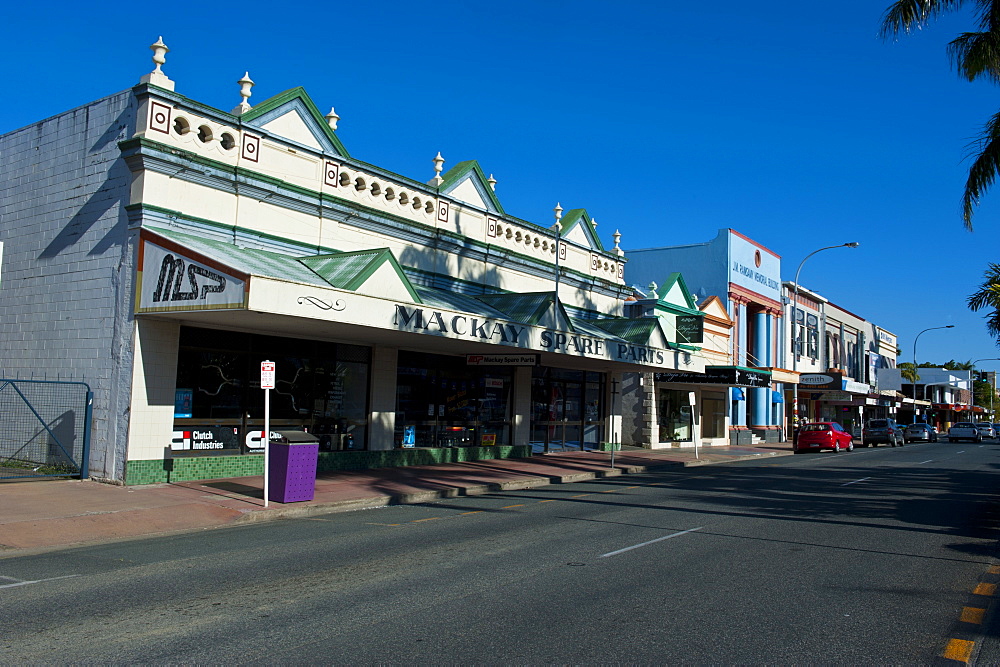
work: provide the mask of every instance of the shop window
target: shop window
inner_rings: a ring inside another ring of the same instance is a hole
[[[276,363],[276,386],[270,396],[272,429],[303,429],[320,436],[321,449],[367,449],[367,428],[370,351],[367,347],[186,327],[182,327],[178,354],[177,395],[183,398],[183,404],[175,413],[178,427],[186,429],[207,426],[231,428],[241,442],[248,442],[246,435],[261,428],[263,421],[263,394],[260,388],[260,361],[270,360]]]
[[[678,442],[689,442],[693,440],[693,427],[692,408],[689,402],[689,391],[661,389],[658,398],[659,434],[659,442],[673,441]]]
[[[399,355],[397,374],[396,427],[397,444],[406,447],[445,447],[499,445],[510,444],[511,404],[513,373],[511,369],[466,366],[465,358],[401,351]]]

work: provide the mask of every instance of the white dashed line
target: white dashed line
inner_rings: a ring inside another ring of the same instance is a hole
[[[702,527],[697,527],[691,529],[685,530],[646,542],[627,547],[619,550],[603,554],[598,557],[602,558],[616,555],[635,549],[653,544],[658,542],[676,537],[702,529]]]
[[[867,478],[863,478],[849,482],[839,485],[841,486],[845,486],[868,480],[872,478],[873,477],[865,477]]]

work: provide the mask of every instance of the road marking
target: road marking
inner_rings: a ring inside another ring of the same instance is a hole
[[[991,596],[995,594],[997,588],[996,584],[986,583],[979,583],[972,592],[976,595]]]
[[[558,501],[555,499],[545,499],[547,500],[543,500],[539,501],[539,503],[543,503],[554,502]]]
[[[992,565],[988,570],[989,575],[990,574],[1000,574],[1000,565]]]
[[[481,513],[484,511],[467,511],[469,512],[464,512],[459,515],[467,515]]]
[[[575,498],[588,496],[592,494],[589,493],[585,493],[581,494],[578,494],[570,496],[571,498]]]
[[[611,552],[600,555],[599,558],[603,558],[621,554],[628,551],[650,545],[662,541],[690,533],[696,531],[700,530],[704,527],[697,527],[675,533],[649,541],[631,546]]]
[[[6,580],[12,582],[7,584],[0,584],[0,589],[5,588],[10,588],[23,586],[52,581],[80,576],[81,575],[67,575],[63,576],[37,580],[19,580],[15,578],[3,576],[0,576],[0,580]]]
[[[974,645],[973,641],[954,639],[950,639],[943,654],[943,658],[959,661],[967,664],[970,659]]]
[[[441,518],[439,517],[432,517],[428,518],[418,519],[411,522],[417,523],[415,522],[423,522],[437,520]]]
[[[872,478],[873,477],[865,477],[867,478],[863,478],[849,482],[839,485],[841,486],[845,486],[868,480]]]
[[[975,624],[981,624],[985,615],[986,609],[978,608],[964,607],[960,615],[960,621],[963,622]]]
[[[925,461],[924,461],[917,464],[920,465],[927,463],[933,462],[933,460],[929,460]]]
[[[507,509],[519,507],[523,507],[525,505],[521,504],[515,504],[517,505],[512,505],[503,507],[500,509]]]

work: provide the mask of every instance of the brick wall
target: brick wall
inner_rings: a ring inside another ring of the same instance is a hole
[[[134,269],[124,206],[129,202],[130,173],[118,151],[117,143],[134,135],[136,104],[131,91],[123,92],[0,136],[0,242],[4,243],[0,270],[0,377],[27,379],[68,380],[88,382],[95,394],[90,473],[94,476],[123,479],[131,376],[132,336],[131,294]]]

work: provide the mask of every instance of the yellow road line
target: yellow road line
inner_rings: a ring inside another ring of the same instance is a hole
[[[473,514],[482,513],[482,511],[470,511],[468,512],[464,512],[460,514],[462,515],[468,515]]]
[[[992,565],[988,570],[989,575],[990,574],[1000,574],[1000,565]]]
[[[593,494],[587,493],[583,493],[585,494],[577,494],[569,497],[574,498],[583,497],[588,496]]]
[[[979,583],[973,591],[973,594],[980,595],[988,596],[992,596],[995,594],[997,586],[995,584],[985,583]]]
[[[960,621],[963,622],[975,624],[981,624],[983,620],[986,610],[981,608],[964,607],[960,615]]]
[[[537,502],[541,503],[556,502],[556,499],[548,499],[539,501]]]
[[[521,504],[515,504],[517,505],[512,505],[500,508],[503,509],[507,509],[519,507],[523,507],[525,505]]]
[[[942,655],[944,658],[959,661],[964,663],[968,663],[974,646],[974,642],[966,640],[950,639]]]
[[[420,519],[412,521],[415,523],[418,522],[424,522],[428,521],[437,520],[441,518],[439,517],[432,517],[428,518]]]

